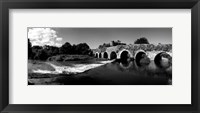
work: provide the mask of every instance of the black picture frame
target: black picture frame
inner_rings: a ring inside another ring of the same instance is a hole
[[[200,63],[199,59],[200,41],[200,8],[200,4],[199,0],[0,0],[0,111],[3,113],[34,113],[32,112],[41,113],[53,112],[58,113],[83,113],[87,112],[94,113],[92,112],[103,113],[111,112],[114,113],[122,113],[120,112],[127,113],[155,113],[159,112],[166,113],[200,113],[200,80],[198,68]],[[96,104],[90,105],[56,105],[50,104],[52,105],[18,105],[20,104],[15,105],[9,104],[9,9],[62,9],[62,8],[85,9],[135,9],[191,9],[192,13],[192,48],[192,74],[191,72],[192,78],[192,104],[178,104],[180,105],[174,104],[166,104],[138,105],[123,104],[123,105],[118,104],[114,105],[104,105],[106,104],[100,105]]]

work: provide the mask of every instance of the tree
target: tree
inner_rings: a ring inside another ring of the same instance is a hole
[[[85,43],[81,43],[77,45],[74,44],[73,46],[68,42],[67,42],[60,47],[51,46],[47,45],[43,46],[33,46],[33,48],[30,42],[30,40],[28,40],[28,57],[29,59],[38,60],[46,60],[50,57],[61,54],[70,54],[74,55],[72,54],[85,55],[91,55],[93,54],[92,51],[89,46]]]
[[[108,45],[112,46],[122,45],[126,45],[127,44],[120,42],[122,41],[119,40],[115,41],[111,41],[111,44]]]
[[[103,45],[99,45],[99,47],[97,48],[102,49],[103,47]]]
[[[120,44],[122,42],[119,40],[117,40],[117,43]]]
[[[32,45],[29,39],[28,40],[28,58],[29,60],[32,56]]]
[[[72,47],[70,43],[68,42],[67,42],[61,46],[59,50],[59,53],[62,54],[71,54],[73,50],[72,51]]]
[[[90,47],[85,43],[81,43],[76,46],[76,51],[78,54],[87,55],[90,53]]]
[[[136,44],[149,44],[148,40],[146,39],[148,38],[142,37],[138,39],[133,43]]]
[[[32,48],[32,52],[31,59],[39,60],[39,55],[38,54],[41,49],[42,51],[42,47],[40,46],[33,46]]]
[[[36,54],[34,59],[39,60],[47,60],[48,56],[47,52],[43,49],[42,49],[38,50],[38,52]]]
[[[89,46],[85,43],[81,43],[77,45],[73,44],[72,46],[70,43],[66,42],[65,44],[60,47],[59,52],[61,54],[74,54],[85,55],[89,55],[90,51],[91,51]]]
[[[47,54],[49,57],[52,56],[59,54],[59,48],[54,46],[45,45],[44,48],[44,49],[47,53]]]
[[[111,41],[111,45],[114,46],[115,46],[115,41]]]
[[[94,57],[95,55],[92,51],[92,50],[88,53],[90,57],[91,56]]]

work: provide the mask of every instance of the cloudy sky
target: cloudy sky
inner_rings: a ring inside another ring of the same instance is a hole
[[[129,44],[133,44],[135,40],[141,37],[146,37],[149,41],[150,43],[155,44],[161,43],[164,44],[172,44],[172,29],[170,28],[28,28],[28,37],[33,45],[39,45],[41,46],[46,45],[57,46],[59,47],[66,42],[68,42],[72,44],[86,43],[90,46],[91,50],[96,48],[101,44],[105,43],[109,43],[113,40],[119,40],[124,43]]]

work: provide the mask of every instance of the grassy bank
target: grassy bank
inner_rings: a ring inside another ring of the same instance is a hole
[[[86,55],[57,55],[55,56],[50,57],[46,60],[51,61],[73,61],[86,60],[93,59],[93,57]]]
[[[28,73],[32,73],[32,70],[39,70],[37,69],[44,70],[55,71],[55,69],[51,66],[45,63],[47,62],[43,61],[33,60],[28,60]]]

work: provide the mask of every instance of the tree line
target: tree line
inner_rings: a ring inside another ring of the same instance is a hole
[[[60,47],[51,46],[47,45],[43,46],[32,46],[32,45],[29,39],[28,40],[28,57],[29,59],[38,60],[46,60],[50,57],[52,56],[64,54],[69,55],[88,55],[92,56],[93,55],[92,51],[89,46],[85,43],[81,43],[76,45],[74,44],[72,45],[68,42],[67,42]],[[125,45],[127,44],[123,43],[119,40],[115,41],[111,41],[111,45],[110,43],[105,43],[99,46],[98,48],[101,49],[107,47],[115,46],[120,45]],[[148,40],[144,37],[138,39],[133,43],[136,44],[149,44]]]
[[[52,56],[64,54],[69,55],[69,54],[72,55],[92,55],[92,51],[89,46],[85,43],[81,43],[76,45],[74,44],[72,45],[68,42],[67,42],[60,47],[51,46],[47,45],[43,46],[32,46],[32,45],[29,39],[28,40],[28,58],[34,60],[46,60],[50,57]]]
[[[109,47],[120,45],[126,45],[126,43],[123,43],[119,40],[115,41],[111,41],[111,43],[105,43],[101,45],[100,44],[98,48],[100,49],[104,48]],[[134,44],[149,44],[149,42],[147,38],[146,37],[142,37],[134,41]]]

